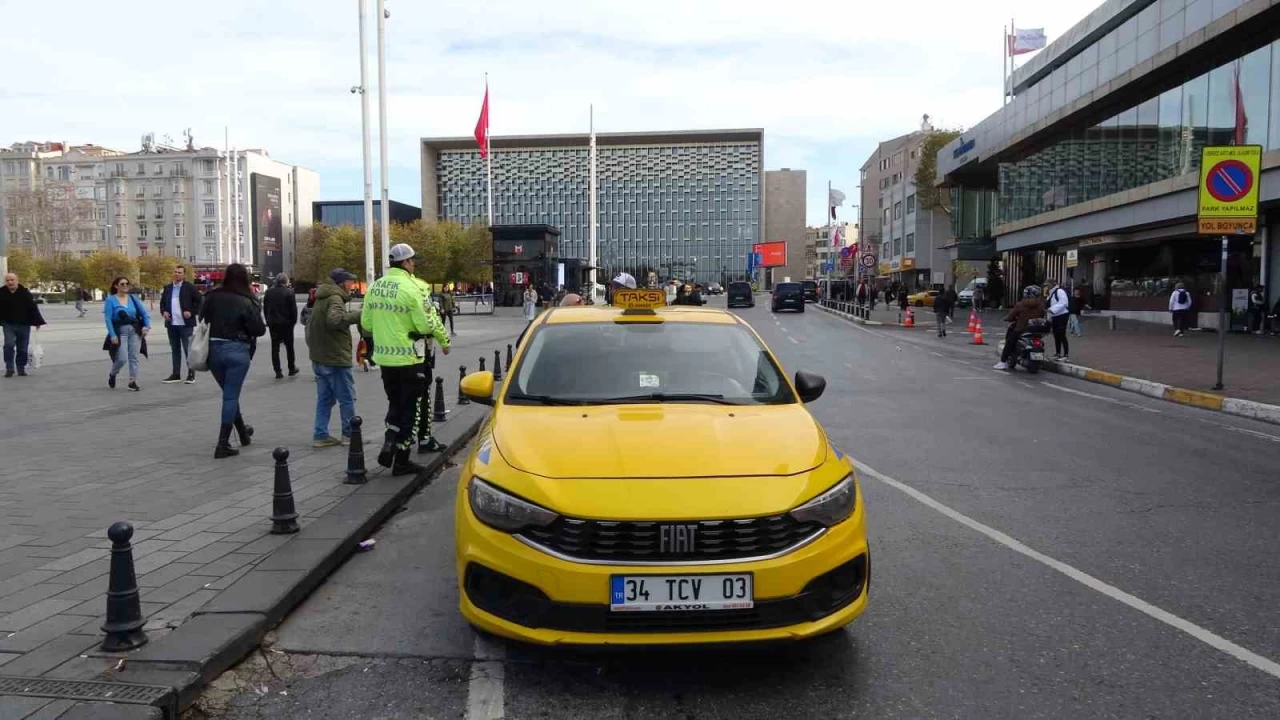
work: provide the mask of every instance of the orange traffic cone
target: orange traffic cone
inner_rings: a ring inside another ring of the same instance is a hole
[[[976,331],[979,321],[976,310],[971,310],[971,312],[967,327],[965,332],[971,333]]]
[[[914,316],[912,309],[908,306],[906,313],[906,317],[902,327],[910,328],[915,327]]]
[[[986,344],[984,339],[983,330],[980,318],[976,319],[976,327],[970,344],[975,345],[984,345]]]

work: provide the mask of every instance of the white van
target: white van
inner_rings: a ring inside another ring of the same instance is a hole
[[[979,287],[984,288],[984,293],[987,286],[987,278],[975,278],[962,290],[958,294],[958,305],[962,307],[967,307],[972,306],[975,289]]]

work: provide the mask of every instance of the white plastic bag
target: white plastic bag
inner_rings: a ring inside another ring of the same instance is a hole
[[[42,366],[44,357],[44,350],[42,344],[37,343],[31,348],[29,360],[29,367],[34,368],[39,368]]]
[[[188,355],[188,364],[191,369],[199,371],[208,371],[208,364],[211,328],[209,322],[200,322],[194,332]]]

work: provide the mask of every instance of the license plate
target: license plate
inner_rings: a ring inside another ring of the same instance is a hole
[[[1044,360],[1046,355],[1042,352],[1033,352],[1029,354],[1031,360]]]
[[[651,575],[611,576],[610,610],[618,612],[651,611],[693,611],[747,609],[753,608],[753,576],[749,574],[724,574],[720,575]]]

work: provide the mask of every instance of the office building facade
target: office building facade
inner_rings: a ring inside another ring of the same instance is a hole
[[[661,276],[720,283],[743,275],[752,245],[760,241],[763,224],[763,130],[755,129],[646,133],[602,133],[597,135],[598,231],[598,265],[604,273],[656,271]],[[494,225],[545,224],[560,229],[560,257],[589,259],[589,136],[579,134],[491,137]],[[422,139],[422,217],[469,223],[487,221],[486,169],[473,137]]]
[[[768,269],[762,278],[764,287],[772,288],[772,282],[780,282],[787,278],[794,281],[813,278],[809,273],[809,257],[813,252],[811,239],[808,234],[806,222],[807,208],[807,171],[800,169],[783,168],[766,172],[764,243],[786,242],[786,265]]]
[[[1267,0],[1114,0],[1101,6],[1014,73],[1008,85],[1011,101],[938,153],[939,176],[965,208],[962,233],[980,232],[986,223],[1003,261],[1010,299],[1021,285],[1065,280],[1085,289],[1093,306],[1140,319],[1163,320],[1172,286],[1181,281],[1193,292],[1201,325],[1215,327],[1218,306],[1239,301],[1243,289],[1263,284],[1271,304],[1280,298],[1280,260],[1275,233],[1280,230],[1280,8]],[[1259,233],[1230,239],[1227,292],[1216,287],[1221,240],[1198,235],[1195,221],[1201,150],[1207,145],[1257,144],[1263,147]]]
[[[349,225],[362,229],[364,225],[364,200],[345,200],[343,201],[316,201],[312,203],[312,217],[315,222],[334,227]],[[388,216],[391,223],[410,223],[422,218],[421,208],[392,200],[388,204]],[[381,220],[381,201],[375,198],[372,202],[375,226]]]

